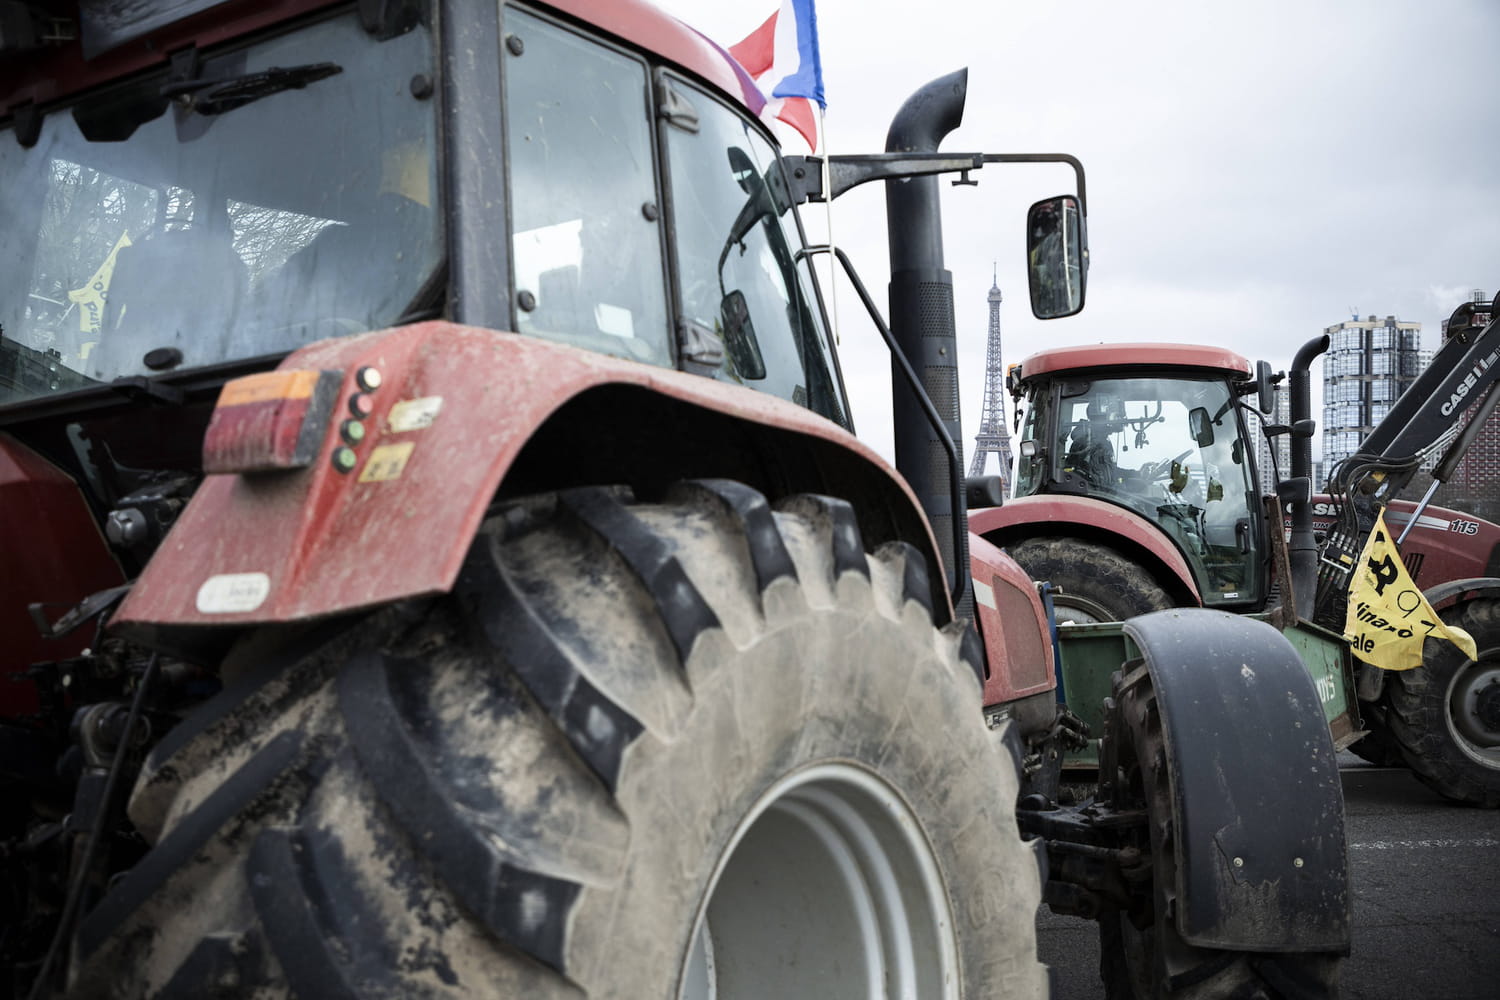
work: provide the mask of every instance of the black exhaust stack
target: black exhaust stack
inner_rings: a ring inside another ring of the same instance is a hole
[[[958,453],[958,466],[963,467],[952,274],[944,268],[939,181],[934,175],[886,181],[891,277],[889,292],[890,327],[899,346],[920,379]],[[953,521],[966,519],[961,504],[955,516],[948,449],[924,415],[922,408],[894,363],[891,367],[896,468],[911,486],[931,524],[948,575],[967,581],[967,527]],[[928,83],[909,97],[893,119],[887,138],[886,152],[935,152],[943,138],[961,123],[967,84],[966,68]],[[973,619],[972,597],[965,586],[956,615]]]
[[[1329,337],[1323,335],[1304,344],[1294,358],[1289,375],[1289,413],[1292,430],[1290,475],[1293,481],[1302,480],[1290,505],[1291,523],[1288,551],[1296,609],[1299,618],[1312,620],[1314,615],[1315,593],[1318,574],[1318,548],[1315,537],[1310,497],[1317,484],[1312,482],[1310,369],[1313,361],[1328,349]],[[1280,527],[1272,524],[1272,531]]]

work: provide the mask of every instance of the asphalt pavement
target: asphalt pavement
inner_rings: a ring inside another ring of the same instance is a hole
[[[1346,753],[1340,755],[1354,896],[1353,951],[1342,967],[1340,996],[1345,1000],[1497,1000],[1500,996],[1500,812],[1453,805],[1422,785],[1406,770],[1373,767]],[[1037,921],[1040,958],[1054,969],[1054,1000],[1099,1000],[1104,996],[1097,972],[1099,956],[1095,923],[1043,913]]]

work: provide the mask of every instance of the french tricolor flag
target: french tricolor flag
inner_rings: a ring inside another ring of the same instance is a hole
[[[742,41],[730,48],[730,53],[771,97],[767,107],[774,116],[795,128],[813,150],[817,150],[817,125],[811,102],[816,101],[820,108],[826,108],[813,0],[782,0],[781,7],[762,25]]]

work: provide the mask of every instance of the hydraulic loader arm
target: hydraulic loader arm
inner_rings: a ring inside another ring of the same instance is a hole
[[[1328,627],[1339,627],[1344,620],[1350,572],[1380,508],[1397,497],[1416,472],[1425,454],[1442,446],[1448,451],[1433,473],[1434,483],[1414,513],[1420,514],[1439,483],[1447,480],[1500,400],[1495,384],[1500,380],[1500,325],[1496,321],[1496,304],[1462,304],[1448,321],[1449,338],[1432,362],[1369,435],[1356,454],[1342,461],[1331,473],[1327,488],[1340,512],[1338,522],[1326,537],[1318,568],[1314,620]],[[1482,399],[1467,428],[1462,425],[1463,414]]]
[[[1476,306],[1467,302],[1455,312],[1449,323],[1450,338],[1428,367],[1360,446],[1360,454],[1382,463],[1400,464],[1455,433],[1464,413],[1473,403],[1489,394],[1500,377],[1500,326],[1496,322],[1495,304],[1490,305],[1484,326],[1475,326]]]

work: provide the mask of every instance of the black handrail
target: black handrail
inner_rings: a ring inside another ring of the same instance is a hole
[[[950,486],[955,553],[967,550],[958,543],[966,540],[962,534],[968,530],[964,497],[962,462],[957,449],[934,405],[859,277],[843,249],[824,244],[805,247],[796,253],[799,258],[830,252],[838,259],[897,364],[914,396],[949,458]],[[967,566],[955,565],[951,570],[948,586],[951,600],[956,610],[967,592],[969,573]]]

